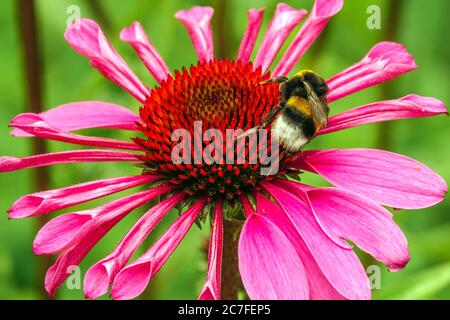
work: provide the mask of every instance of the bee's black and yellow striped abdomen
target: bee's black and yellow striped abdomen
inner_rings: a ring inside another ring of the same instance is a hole
[[[283,115],[284,121],[286,121],[289,125],[299,127],[303,133],[306,138],[309,139],[313,137],[316,131],[316,128],[311,117],[307,117],[304,113],[299,112],[296,108],[291,108],[284,109]]]
[[[303,70],[294,75],[291,79],[282,82],[280,86],[280,104],[282,111],[272,124],[272,132],[282,146],[289,152],[297,152],[314,137],[317,132],[326,125],[328,114],[328,108],[326,100],[326,96],[328,89],[326,82],[311,70]]]

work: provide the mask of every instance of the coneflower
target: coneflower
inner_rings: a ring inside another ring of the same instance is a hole
[[[192,134],[192,141],[182,141],[190,148],[195,142],[195,123],[201,124],[201,138],[206,130],[215,128],[225,136],[228,129],[248,130],[258,125],[279,102],[279,94],[277,85],[258,85],[266,79],[288,74],[343,4],[342,0],[317,0],[309,16],[272,73],[269,68],[291,31],[307,13],[279,3],[253,63],[250,59],[261,26],[264,10],[250,9],[248,26],[235,60],[215,60],[211,27],[212,7],[197,7],[175,14],[187,28],[198,55],[198,63],[172,74],[137,21],[121,32],[121,39],[131,44],[159,85],[151,90],[141,82],[107,40],[100,28],[94,21],[83,19],[67,29],[66,39],[75,50],[89,58],[92,66],[134,96],[141,105],[139,116],[121,106],[104,102],[79,102],[62,105],[41,114],[19,114],[10,124],[14,136],[30,136],[97,148],[38,155],[26,158],[0,157],[0,172],[75,162],[122,162],[140,167],[135,176],[116,177],[23,196],[14,203],[9,211],[9,218],[22,218],[46,214],[138,186],[149,186],[144,190],[92,209],[67,213],[53,219],[40,230],[32,247],[36,254],[61,254],[47,273],[44,285],[51,296],[70,274],[70,267],[79,264],[95,244],[129,213],[160,196],[162,200],[144,213],[112,252],[88,269],[84,281],[84,291],[87,298],[96,298],[110,291],[113,299],[130,299],[139,295],[168,259],[195,222],[211,221],[212,229],[209,247],[208,274],[199,299],[221,299],[222,244],[233,239],[223,238],[223,221],[233,219],[241,222],[238,252],[240,274],[248,296],[253,299],[369,299],[371,295],[369,282],[363,267],[347,239],[395,271],[402,269],[409,260],[407,241],[385,206],[401,209],[415,209],[429,207],[443,200],[447,187],[443,179],[423,164],[404,156],[380,150],[358,149],[307,150],[295,155],[266,148],[278,157],[279,170],[271,175],[262,174],[261,145],[249,143],[225,148],[226,155],[235,160],[244,153],[242,162],[174,162],[173,150],[179,142],[173,139],[174,130],[185,129]],[[388,81],[416,68],[413,58],[401,44],[383,42],[375,45],[363,59],[328,80],[328,104],[368,87]],[[372,103],[330,117],[327,125],[317,136],[365,124],[396,119],[422,117],[448,113],[443,103],[433,98],[410,95],[399,99]],[[180,216],[142,256],[127,264],[144,240],[171,209],[184,208]],[[73,132],[90,128],[109,128],[131,131],[132,142],[81,135]],[[300,183],[302,171],[315,172],[335,187],[318,188]],[[202,150],[212,142],[200,141]]]

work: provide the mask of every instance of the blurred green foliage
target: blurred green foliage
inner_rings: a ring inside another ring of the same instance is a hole
[[[343,10],[329,24],[324,42],[320,46],[314,46],[298,64],[298,68],[312,67],[324,77],[328,78],[363,57],[374,44],[385,39],[388,23],[397,23],[398,29],[395,40],[404,44],[415,57],[419,69],[388,84],[391,96],[387,97],[383,86],[367,89],[333,104],[332,113],[375,101],[401,97],[410,93],[436,97],[446,102],[450,101],[449,80],[450,45],[448,41],[448,15],[450,2],[446,0],[409,0],[403,2],[398,20],[387,21],[392,1],[362,0],[347,0]],[[44,105],[46,109],[68,102],[87,100],[101,100],[122,104],[137,112],[139,106],[134,99],[105,79],[89,66],[85,58],[75,53],[66,43],[63,36],[68,16],[67,9],[71,4],[79,6],[83,17],[100,18],[86,0],[37,0],[38,26],[44,72]],[[411,261],[403,271],[389,274],[382,265],[381,290],[374,290],[374,298],[387,299],[450,299],[450,206],[447,200],[433,207],[413,212],[395,212],[395,217],[409,240]],[[150,38],[172,70],[196,63],[196,57],[185,28],[173,17],[175,11],[197,5],[217,5],[218,1],[173,0],[169,1],[139,0],[126,1],[110,0],[100,2],[110,26],[106,32],[110,40],[144,82],[152,87],[155,83],[131,48],[119,40],[120,30],[136,20],[142,23]],[[30,170],[0,175],[0,213],[0,299],[27,299],[40,298],[39,292],[44,282],[37,278],[39,260],[30,252],[37,225],[37,220],[7,221],[6,211],[17,197],[33,192]],[[0,155],[26,156],[30,154],[30,139],[12,139],[6,126],[16,114],[26,111],[25,81],[22,62],[23,57],[17,21],[17,1],[3,0],[0,4],[0,108]],[[450,181],[450,157],[448,116],[398,121],[389,126],[390,140],[382,142],[389,150],[407,155],[423,162]],[[144,297],[166,299],[195,298],[202,284],[206,267],[204,249],[209,230],[194,228],[153,282]],[[120,164],[75,164],[51,167],[51,188],[59,187],[100,178],[132,174],[136,169]],[[263,28],[268,25],[277,1],[250,1],[228,0],[227,4],[225,32],[231,58],[235,54],[246,26],[246,10],[252,7],[267,7]],[[375,124],[336,133],[313,141],[310,148],[378,147],[382,125]],[[132,214],[114,229],[88,256],[80,266],[83,274],[92,263],[108,254],[137,218],[142,211]],[[366,28],[367,7],[372,4],[380,5],[382,15],[382,29],[370,30]],[[82,290],[69,290],[64,284],[55,298],[62,299],[82,299]],[[311,9],[313,0],[286,0],[289,5]],[[177,215],[173,212],[152,237],[156,238]],[[69,150],[71,146],[59,143],[50,143],[51,151]],[[307,176],[307,181],[316,185],[325,184],[318,177]],[[104,133],[110,136],[126,138],[123,133],[113,131]],[[362,255],[363,262],[374,263],[368,256]],[[86,208],[103,201],[95,201],[80,208]]]

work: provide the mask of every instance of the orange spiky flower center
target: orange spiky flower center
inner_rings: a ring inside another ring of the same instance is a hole
[[[261,143],[247,138],[243,144],[228,145],[224,142],[222,161],[218,160],[214,163],[205,163],[200,155],[196,162],[195,153],[200,145],[202,150],[215,141],[217,136],[205,141],[204,136],[208,129],[217,129],[222,133],[223,139],[227,139],[227,129],[232,129],[245,131],[258,125],[279,102],[279,90],[276,84],[260,85],[261,82],[270,78],[270,73],[262,74],[261,68],[254,70],[253,64],[243,64],[239,61],[214,60],[176,72],[158,87],[154,88],[140,111],[140,115],[142,122],[138,124],[147,139],[135,138],[135,142],[144,147],[147,153],[139,158],[148,166],[157,171],[170,182],[190,195],[206,195],[211,202],[218,197],[232,200],[244,193],[252,191],[264,177],[260,172],[261,164],[258,159],[258,151]],[[181,142],[193,151],[189,154],[190,163],[178,163],[173,160],[173,149]],[[190,133],[190,139],[174,139],[174,132],[181,129]],[[196,124],[201,126],[200,135],[196,130]],[[234,163],[227,162],[227,155],[229,160],[233,157]],[[216,157],[217,152],[211,154]]]

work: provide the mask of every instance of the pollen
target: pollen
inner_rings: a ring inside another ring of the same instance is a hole
[[[177,71],[158,87],[154,88],[140,110],[141,121],[137,124],[146,138],[135,138],[134,141],[145,148],[145,154],[140,156],[145,165],[157,171],[171,183],[191,196],[204,195],[211,201],[219,197],[232,200],[244,193],[251,192],[266,177],[260,174],[261,163],[259,159],[260,141],[256,142],[249,138],[242,143],[224,144],[222,148],[222,157],[218,157],[217,151],[213,156],[215,161],[211,163],[205,162],[201,153],[195,160],[198,147],[204,151],[207,146],[219,142],[214,139],[205,141],[204,134],[208,129],[217,129],[225,139],[230,129],[243,132],[257,126],[279,102],[279,92],[277,84],[261,85],[260,83],[270,78],[270,73],[262,74],[260,67],[254,70],[252,63],[243,64],[239,61],[219,60],[211,61]],[[174,161],[172,152],[179,143],[183,143],[192,150],[182,163]],[[189,133],[190,137],[186,139],[174,139],[174,132],[181,129]],[[201,125],[201,133],[196,132],[196,123]],[[270,153],[270,146],[263,150]]]

